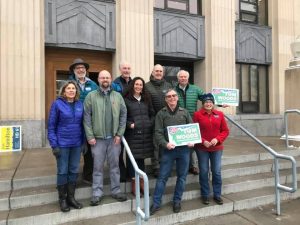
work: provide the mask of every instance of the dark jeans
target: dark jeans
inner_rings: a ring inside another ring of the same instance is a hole
[[[86,142],[88,150],[87,150],[86,155],[85,153],[83,157],[84,157],[83,174],[83,179],[90,181],[92,181],[93,171],[93,159],[91,150],[91,146],[87,143]]]
[[[185,187],[186,177],[189,169],[190,149],[186,146],[180,146],[172,150],[164,149],[162,153],[161,161],[160,166],[159,176],[156,182],[153,198],[153,205],[157,207],[161,206],[161,199],[163,194],[164,194],[166,183],[171,173],[174,162],[176,162],[176,169],[177,179],[173,199],[173,203],[177,203],[181,201],[182,195],[184,191]]]
[[[76,183],[78,175],[80,162],[81,151],[81,147],[79,146],[80,147],[60,148],[60,156],[56,157],[57,163],[57,185],[63,185],[69,183]]]
[[[126,154],[126,160],[127,170],[129,178],[135,178],[135,171],[133,166],[128,156]],[[145,166],[144,159],[135,159],[136,162],[138,167],[139,167],[140,170],[145,171]]]
[[[209,178],[209,162],[210,160],[212,176],[212,181],[213,193],[215,197],[220,197],[221,195],[222,184],[221,171],[221,160],[223,151],[218,151],[210,152],[198,150],[196,150],[197,155],[198,159],[199,170],[199,180],[201,188],[201,196],[208,197],[210,193]]]

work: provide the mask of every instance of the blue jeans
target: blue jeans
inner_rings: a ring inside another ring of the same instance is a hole
[[[214,197],[220,197],[221,195],[222,186],[221,169],[221,160],[223,151],[208,152],[206,151],[196,150],[197,155],[198,159],[199,173],[199,180],[201,188],[201,196],[205,197],[209,197],[210,193],[209,178],[209,160],[211,165],[212,179],[212,184]]]
[[[60,148],[60,153],[59,157],[56,158],[57,162],[57,185],[63,185],[69,183],[76,183],[79,171],[80,160],[81,154],[81,148],[80,146],[78,147]]]
[[[186,177],[189,169],[190,149],[186,146],[180,146],[172,150],[164,149],[162,153],[160,164],[160,170],[158,179],[157,179],[153,197],[153,205],[160,208],[162,195],[164,194],[166,183],[171,173],[174,162],[176,160],[176,169],[177,179],[173,199],[173,203],[177,203],[181,201],[182,195],[184,191],[185,187]]]

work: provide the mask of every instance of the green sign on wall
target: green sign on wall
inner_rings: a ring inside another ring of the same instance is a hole
[[[239,91],[238,89],[220,88],[213,88],[212,91],[212,93],[215,99],[215,104],[218,105],[225,105],[234,106],[238,106],[239,100]]]
[[[181,146],[186,145],[190,143],[192,144],[201,143],[201,136],[200,132],[199,125],[198,123],[193,123],[189,124],[173,126],[168,126],[167,128],[169,140],[169,142],[175,145],[176,146]]]

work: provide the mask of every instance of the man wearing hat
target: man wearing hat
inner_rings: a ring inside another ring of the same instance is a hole
[[[78,58],[73,61],[69,68],[71,74],[69,78],[71,80],[75,80],[80,90],[80,101],[84,102],[84,101],[86,97],[90,92],[98,89],[98,87],[96,83],[87,77],[87,71],[89,68],[89,64],[85,62],[80,58]],[[93,160],[91,152],[91,148],[89,144],[87,143],[86,143],[83,145],[84,151],[83,150],[84,156],[83,176],[83,180],[85,183],[92,184],[93,164]]]

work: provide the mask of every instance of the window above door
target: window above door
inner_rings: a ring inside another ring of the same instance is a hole
[[[200,15],[201,13],[201,0],[155,0],[154,3],[154,7],[159,9],[163,9],[173,11],[182,12],[190,14]]]

